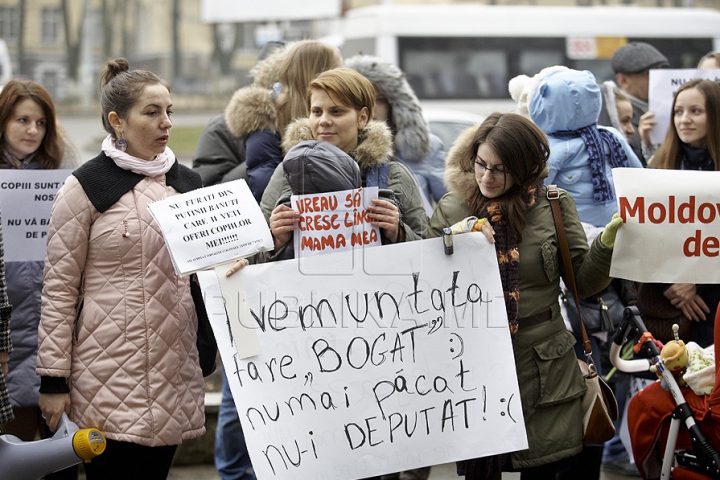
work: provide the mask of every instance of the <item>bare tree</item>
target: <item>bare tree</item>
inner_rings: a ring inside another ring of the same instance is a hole
[[[18,59],[18,66],[20,74],[27,74],[26,65],[24,36],[25,24],[26,0],[20,0],[19,7],[19,33],[17,49]]]
[[[231,25],[223,25],[215,23],[212,26],[214,43],[212,56],[212,60],[218,64],[222,75],[227,75],[231,73],[231,69],[232,59],[236,50],[239,46],[244,33],[243,24],[239,23],[235,23]]]
[[[126,43],[126,30],[128,2],[123,0],[102,0],[101,8],[103,31],[103,54],[104,58],[111,58],[119,56],[126,56],[128,49]],[[120,53],[118,55],[118,50],[116,40],[118,33],[121,35]]]
[[[101,5],[101,13],[103,29],[103,58],[110,58],[112,55],[112,44],[114,35],[114,22],[112,21],[113,15],[109,13],[111,8],[108,4],[109,0],[102,0]]]
[[[121,52],[123,56],[129,56],[132,51],[133,53],[135,46],[135,40],[137,36],[135,31],[138,27],[138,22],[136,18],[128,14],[128,4],[131,4],[133,15],[137,16],[139,9],[138,0],[126,1],[120,0],[119,2],[122,6],[122,13],[124,19],[122,31],[122,41]]]
[[[69,78],[76,82],[79,78],[80,55],[83,39],[83,28],[85,23],[86,15],[88,8],[89,0],[84,1],[80,18],[76,30],[72,30],[69,0],[62,0],[61,3],[65,32],[65,37],[67,56],[67,71]]]
[[[181,0],[173,0],[172,9],[172,51],[173,65],[172,69],[173,73],[173,81],[177,81],[181,75],[181,54],[179,40],[179,34],[181,15]]]

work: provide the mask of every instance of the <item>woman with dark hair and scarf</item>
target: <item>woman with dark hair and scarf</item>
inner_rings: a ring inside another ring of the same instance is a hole
[[[481,230],[495,246],[499,265],[514,353],[529,448],[509,455],[470,460],[458,464],[459,473],[469,479],[500,479],[503,467],[521,472],[521,479],[553,479],[563,467],[563,461],[581,452],[583,439],[581,398],[586,389],[574,352],[575,337],[565,328],[558,301],[560,277],[565,275],[546,187],[543,182],[549,150],[545,136],[537,126],[522,115],[493,113],[480,126],[472,127],[461,134],[449,152],[446,163],[445,180],[450,192],[441,199],[430,222],[428,237],[442,236],[442,230],[470,216],[485,219]],[[607,286],[615,234],[622,221],[616,218],[589,247],[572,197],[560,189],[559,200],[579,293],[585,297]],[[537,352],[553,353],[540,356]]]

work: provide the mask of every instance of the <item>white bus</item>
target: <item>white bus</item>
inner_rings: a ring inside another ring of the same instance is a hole
[[[701,57],[711,51],[720,49],[720,11],[696,8],[650,8],[626,6],[608,7],[494,6],[473,4],[429,5],[399,5],[385,4],[349,10],[339,23],[339,33],[343,39],[343,54],[345,58],[358,53],[376,55],[397,65],[405,72],[418,97],[426,104],[428,100],[470,99],[508,99],[508,80],[519,74],[533,75],[546,66],[563,65],[572,68],[593,71],[599,83],[614,77],[609,59],[617,48],[630,41],[646,41],[666,55],[672,68],[694,68]]]

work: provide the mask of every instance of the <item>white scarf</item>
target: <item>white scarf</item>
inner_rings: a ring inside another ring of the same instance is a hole
[[[115,148],[115,142],[112,135],[108,135],[102,142],[102,149],[105,154],[113,160],[118,167],[139,174],[150,177],[154,177],[167,173],[175,162],[175,156],[171,149],[166,146],[165,150],[151,161],[145,160],[135,157]]]

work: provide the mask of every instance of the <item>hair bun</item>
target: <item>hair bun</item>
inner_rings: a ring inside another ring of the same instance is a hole
[[[111,77],[113,77],[121,73],[129,71],[129,65],[128,61],[124,58],[119,58],[112,60],[108,60],[107,67]]]
[[[113,79],[120,74],[129,71],[129,65],[128,61],[124,58],[117,58],[115,59],[107,60],[101,75],[101,90],[106,85]]]

